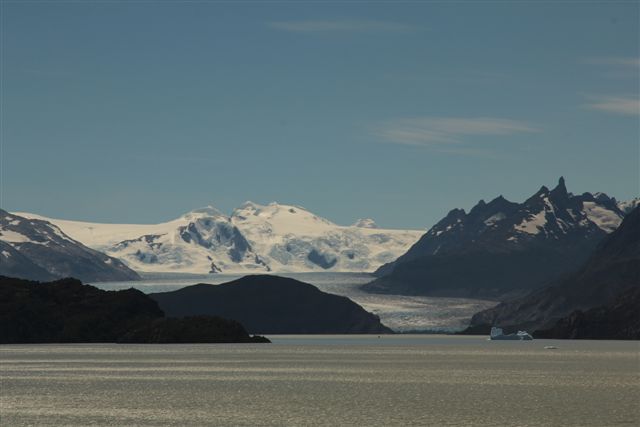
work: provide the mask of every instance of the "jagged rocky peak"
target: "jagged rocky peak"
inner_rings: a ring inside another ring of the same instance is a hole
[[[464,218],[466,215],[466,213],[464,209],[456,208],[454,209],[453,209],[446,215],[445,220],[456,220]]]
[[[592,193],[593,198],[598,201],[603,202],[608,202],[613,201],[615,204],[615,198],[610,197],[606,194],[602,192],[594,192],[596,193]]]
[[[473,217],[480,215],[485,211],[487,206],[486,202],[482,199],[477,202],[477,203],[469,212],[468,216]]]
[[[603,193],[599,193],[595,196],[590,193],[586,193],[576,196],[566,191],[565,178],[561,177],[556,187],[548,193],[540,194],[527,200],[521,210],[527,214],[516,228],[520,231],[541,237],[556,239],[559,234],[592,233],[597,229],[609,233],[616,229],[622,220],[624,214],[618,207],[614,199]]]
[[[370,218],[361,218],[356,221],[353,225],[354,227],[365,228],[373,229],[377,229],[378,227],[374,220]]]
[[[430,235],[435,236],[439,236],[445,232],[449,232],[453,230],[460,230],[463,222],[467,219],[467,215],[464,209],[456,209],[458,208],[452,210],[441,220],[428,231],[421,239],[422,242],[426,236]]]
[[[488,206],[492,208],[493,209],[500,209],[509,210],[518,206],[518,203],[512,202],[504,198],[503,195],[499,195],[499,196],[495,198],[488,203]]]
[[[548,187],[544,185],[542,185],[538,191],[531,197],[536,197],[536,196],[540,197],[542,195],[547,195],[549,192],[550,191]]]
[[[497,216],[503,216],[509,213],[519,205],[519,204],[510,202],[501,196],[495,198],[488,203],[481,199],[470,211],[467,217],[473,221],[484,221],[491,217]]]
[[[557,186],[550,192],[551,195],[557,197],[568,197],[568,194],[566,186],[564,177],[562,175],[559,179]]]

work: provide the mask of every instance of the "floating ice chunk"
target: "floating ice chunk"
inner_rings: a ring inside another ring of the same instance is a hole
[[[505,334],[501,328],[496,327],[492,327],[490,334],[490,340],[533,340],[533,338],[530,334],[525,331],[519,331],[515,334]]]

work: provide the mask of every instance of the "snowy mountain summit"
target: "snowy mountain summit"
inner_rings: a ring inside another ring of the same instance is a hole
[[[299,206],[271,203],[267,205],[245,202],[228,216],[211,206],[193,210],[170,222],[150,225],[118,224],[102,224],[50,219],[31,214],[21,214],[29,217],[45,219],[55,224],[75,239],[122,260],[133,269],[144,272],[179,272],[200,274],[224,272],[231,273],[338,271],[372,271],[381,265],[392,261],[407,250],[424,232],[420,230],[389,230],[376,228],[372,219],[355,226],[339,226]]]
[[[353,226],[363,228],[367,228],[374,229],[378,228],[378,227],[374,220],[370,218],[361,218],[356,221]]]

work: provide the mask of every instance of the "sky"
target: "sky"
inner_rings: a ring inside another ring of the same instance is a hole
[[[5,210],[33,212],[55,218],[120,223],[154,223],[169,220],[197,207],[213,205],[227,214],[246,200],[300,205],[337,223],[347,225],[362,217],[371,217],[381,226],[393,228],[428,228],[453,208],[469,209],[479,201],[502,195],[513,201],[523,201],[544,184],[552,188],[563,175],[571,193],[602,191],[623,201],[640,195],[640,51],[639,2],[349,2],[11,1],[1,1],[2,53],[0,206]]]

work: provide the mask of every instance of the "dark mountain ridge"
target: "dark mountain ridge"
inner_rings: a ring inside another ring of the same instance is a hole
[[[591,334],[603,336],[604,325],[599,332],[594,331],[598,322],[589,319],[604,318],[604,313],[610,316],[618,316],[622,319],[640,317],[640,306],[637,291],[640,286],[640,207],[630,212],[625,218],[619,228],[604,239],[590,257],[579,270],[552,286],[537,290],[526,296],[501,303],[495,307],[476,314],[472,317],[470,330],[482,330],[494,325],[509,329],[524,328],[530,330],[555,329],[555,332],[548,332],[546,336],[566,336],[587,337]],[[630,326],[619,324],[620,328],[634,329]],[[609,337],[615,336],[614,331],[609,330]]]
[[[584,311],[578,310],[559,320],[550,328],[536,331],[534,335],[538,338],[567,339],[607,339],[640,340],[640,287],[634,287],[621,294],[611,303]]]
[[[585,193],[577,196],[567,192],[564,179],[560,178],[557,186],[551,190],[544,186],[521,204],[511,202],[500,196],[487,203],[482,200],[468,213],[461,209],[455,209],[433,227],[405,254],[392,263],[382,266],[376,273],[379,278],[363,287],[370,292],[444,296],[466,296],[501,299],[508,296],[521,295],[533,289],[549,284],[555,279],[576,269],[582,264],[600,241],[618,226],[624,216],[615,199],[602,194]]]

